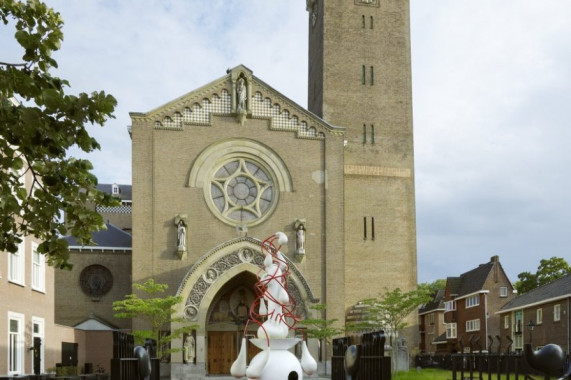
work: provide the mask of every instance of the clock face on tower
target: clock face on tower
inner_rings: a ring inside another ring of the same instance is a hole
[[[210,180],[210,185],[205,188],[208,192],[207,197],[210,208],[221,220],[232,225],[255,225],[264,220],[271,212],[276,205],[277,195],[271,170],[265,167],[262,163],[250,158],[243,158],[235,157],[223,162],[215,168]]]

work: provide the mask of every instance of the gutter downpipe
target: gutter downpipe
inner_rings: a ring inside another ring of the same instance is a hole
[[[486,339],[488,336],[488,299],[488,295],[489,294],[485,293],[485,316],[484,314],[485,320],[485,337],[484,341],[486,341]]]

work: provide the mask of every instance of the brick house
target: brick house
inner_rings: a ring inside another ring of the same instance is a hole
[[[418,313],[419,319],[419,330],[420,334],[419,349],[421,353],[433,354],[438,353],[445,342],[443,342],[438,338],[445,334],[444,311],[445,311],[444,304],[445,289],[438,289],[433,295],[432,300],[421,308]]]
[[[568,354],[571,350],[571,344],[569,327],[571,322],[569,310],[571,301],[571,274],[570,274],[519,296],[506,303],[497,313],[501,320],[501,337],[506,336],[513,340],[515,350],[522,350],[524,344],[529,343],[536,347],[540,347],[550,343],[558,344]]]
[[[514,289],[499,261],[499,256],[493,256],[488,263],[483,264],[457,277],[448,277],[446,285],[444,303],[445,307],[444,318],[446,329],[445,333],[446,347],[445,351],[450,353],[463,351],[465,352],[486,350],[488,343],[487,337],[499,335],[501,331],[499,317],[496,313],[505,304],[515,297]]]

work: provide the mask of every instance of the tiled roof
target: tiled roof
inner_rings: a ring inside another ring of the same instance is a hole
[[[96,244],[96,248],[123,248],[127,249],[132,247],[132,238],[130,234],[109,223],[106,222],[107,230],[103,230],[93,233],[93,239]],[[69,235],[66,239],[70,247],[79,247],[80,245],[76,239]]]
[[[459,297],[477,292],[483,289],[487,279],[494,267],[494,263],[500,265],[498,256],[493,256],[489,263],[481,264],[476,268],[462,274],[458,277],[451,277],[447,278],[448,285],[450,289],[450,293]]]
[[[531,305],[543,303],[553,299],[571,297],[571,273],[565,276],[539,287],[529,291],[519,296],[508,302],[500,309],[500,313],[511,310],[524,308]]]
[[[109,194],[112,194],[112,190],[113,186],[114,185],[118,186],[119,192],[118,196],[122,200],[132,200],[132,185],[120,184],[98,184],[97,189],[105,192]]]
[[[444,309],[444,298],[445,294],[444,289],[438,289],[433,295],[433,296],[432,300],[419,310],[419,314],[422,314],[439,309]]]

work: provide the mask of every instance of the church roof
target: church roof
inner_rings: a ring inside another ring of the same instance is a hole
[[[333,126],[293,101],[253,75],[251,70],[242,65],[228,70],[226,75],[146,113],[136,112],[130,113],[132,119],[141,119],[154,122],[154,129],[182,130],[193,125],[212,126],[211,115],[240,117],[243,112],[241,123],[247,123],[247,119],[265,119],[270,121],[270,130],[289,131],[295,133],[297,138],[312,139],[324,139],[327,134],[343,134],[346,127]],[[236,89],[241,77],[246,82],[247,94],[246,99],[247,109],[239,112]]]
[[[98,184],[97,189],[104,192],[119,197],[123,201],[132,200],[132,185],[122,184]],[[117,194],[113,194],[113,186],[117,186],[118,192]]]
[[[96,245],[94,246],[90,246],[90,248],[96,248],[101,250],[108,249],[131,249],[132,245],[132,236],[128,233],[113,225],[107,222],[106,225],[107,229],[98,231],[93,233],[93,239]],[[66,239],[71,249],[76,249],[87,248],[80,245],[75,237],[69,236]]]

